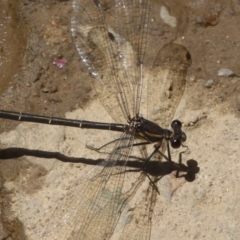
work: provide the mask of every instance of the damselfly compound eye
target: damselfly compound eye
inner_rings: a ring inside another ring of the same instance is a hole
[[[174,120],[173,122],[172,120],[171,126],[173,129],[180,128],[182,127],[182,123],[178,120]]]
[[[179,139],[171,139],[171,144],[172,148],[176,148],[175,149],[180,147],[182,143],[183,142]]]

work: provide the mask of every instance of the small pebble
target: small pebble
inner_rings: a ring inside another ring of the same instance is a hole
[[[63,68],[67,63],[65,60],[59,59],[55,59],[53,63],[55,65],[59,68]]]
[[[31,83],[28,81],[24,84],[28,87],[31,87]]]
[[[52,86],[48,87],[46,87],[42,88],[42,92],[45,93],[53,93],[57,92],[58,89],[56,88],[58,87]]]
[[[194,82],[196,79],[197,78],[193,75],[189,77],[189,81]]]
[[[48,93],[49,91],[49,89],[47,88],[42,88],[42,92],[44,93]]]
[[[232,71],[229,69],[225,68],[221,68],[218,72],[218,74],[216,75],[221,76],[228,77],[233,75],[234,74],[233,71]]]
[[[177,26],[177,19],[173,16],[170,15],[166,7],[164,6],[163,5],[160,9],[160,16],[163,21],[171,27],[174,28]]]
[[[192,116],[191,117],[189,121],[189,125],[193,125],[199,121],[199,116],[194,115]]]
[[[205,87],[210,88],[212,87],[214,81],[211,79],[210,79],[206,81],[205,86]]]

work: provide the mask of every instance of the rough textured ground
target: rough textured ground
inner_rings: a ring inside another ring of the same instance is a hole
[[[192,64],[188,72],[186,88],[175,117],[184,122],[184,128],[188,137],[187,142],[190,152],[183,160],[195,159],[201,169],[194,182],[185,182],[181,179],[175,179],[173,175],[167,176],[171,184],[165,186],[170,192],[162,193],[158,198],[152,221],[152,239],[240,239],[240,191],[239,184],[240,176],[239,123],[240,109],[239,57],[240,35],[238,28],[240,21],[240,5],[237,0],[227,1],[190,1],[184,0],[179,6],[175,0],[165,4],[172,16],[176,16],[178,20],[178,37],[176,42],[186,46],[192,57]],[[54,116],[104,121],[113,121],[95,97],[84,65],[80,61],[71,38],[70,27],[71,1],[35,1],[25,0],[17,1],[11,0],[0,2],[0,56],[1,96],[0,109],[28,112]],[[85,143],[96,144],[114,139],[115,133],[93,131],[24,123],[19,123],[1,120],[0,158],[1,190],[1,220],[0,235],[1,239],[39,239],[45,228],[47,220],[65,192],[78,177],[85,164],[66,163],[59,160],[72,160],[81,158],[96,159],[100,156],[85,148]],[[227,68],[233,71],[234,75],[227,77],[219,77],[217,73],[222,68]],[[67,61],[67,65],[59,70],[52,62],[57,58],[61,58]]]

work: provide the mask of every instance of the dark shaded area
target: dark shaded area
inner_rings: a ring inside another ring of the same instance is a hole
[[[172,161],[158,162],[160,161],[150,161],[145,165],[143,170],[144,161],[142,159],[136,160],[131,160],[136,157],[130,157],[130,159],[125,166],[129,167],[134,168],[138,171],[144,171],[148,174],[154,176],[162,176],[167,175],[174,171],[183,172],[187,173],[176,177],[184,177],[188,181],[195,181],[195,175],[199,172],[200,168],[198,166],[198,162],[192,159],[187,161],[187,166],[181,163],[177,163]],[[63,162],[80,163],[91,165],[96,165],[106,160],[102,159],[96,159],[96,160],[85,158],[77,158],[65,156],[65,155],[58,152],[53,152],[37,150],[31,150],[24,148],[9,148],[0,151],[0,160],[7,160],[20,158],[24,156],[29,156],[33,157],[49,159],[53,158]],[[119,166],[124,165],[126,161],[118,161],[116,165]]]
[[[11,199],[9,195],[9,192],[6,192],[6,189],[2,187],[4,180],[0,172],[1,189],[0,190],[1,191],[0,200],[1,204],[0,205],[0,219],[1,223],[0,234],[0,239],[3,240],[25,240],[26,236],[24,232],[24,227],[23,223],[16,218],[12,217],[11,208]],[[1,162],[0,165],[1,167]]]
[[[64,116],[65,112],[73,110],[79,107],[84,107],[89,100],[92,88],[90,81],[85,80],[89,79],[88,72],[80,61],[71,37],[70,26],[70,18],[72,1],[55,1],[51,0],[45,1],[15,1],[14,0],[6,2],[6,15],[1,17],[6,19],[1,23],[5,24],[3,31],[7,33],[10,41],[6,38],[3,42],[7,40],[8,45],[4,46],[0,46],[0,57],[5,57],[7,63],[11,63],[8,66],[0,65],[0,74],[2,71],[1,84],[8,85],[2,89],[5,93],[0,95],[0,109],[16,110],[34,113],[50,115],[57,112],[59,117]],[[0,126],[0,132],[10,130],[19,123],[10,122],[3,120]],[[52,63],[57,59],[61,59],[65,61],[66,65],[60,68]],[[13,19],[11,24],[8,19]],[[17,43],[13,42],[17,38]],[[22,37],[24,41],[20,41]]]
[[[0,1],[0,24],[1,22],[0,29],[0,74],[1,78],[0,85],[0,93],[6,90],[9,84],[11,77],[19,71],[21,67],[22,60],[26,46],[28,31],[24,24],[19,24],[20,21],[24,21],[21,16],[21,12],[19,10],[20,5],[18,0],[9,0],[7,1]]]
[[[155,161],[150,161],[145,165],[143,159],[137,159],[132,156],[128,162],[126,166],[131,169],[120,173],[122,174],[140,171],[144,171],[147,175],[150,180],[150,185],[157,189],[155,185],[156,181],[152,182],[150,176],[160,179],[164,176],[176,171],[176,177],[183,177],[190,182],[195,180],[196,175],[200,169],[196,160],[188,160],[186,165],[179,163],[167,161],[163,162]],[[11,161],[11,165],[14,164],[18,165],[19,161],[24,160],[20,158],[27,156],[48,159],[56,159],[63,162],[74,163],[81,163],[94,166],[106,160],[100,158],[95,160],[86,158],[79,158],[69,157],[65,155],[58,152],[53,152],[37,150],[31,150],[24,148],[8,148],[0,150],[0,167],[6,161]],[[25,239],[24,228],[22,223],[18,219],[10,220],[8,218],[10,214],[11,209],[10,204],[8,197],[8,192],[7,194],[3,188],[2,195],[5,196],[2,201],[1,212],[2,210],[1,219],[4,226],[5,234],[6,238],[2,239],[17,239],[21,240]],[[124,165],[126,161],[118,161],[117,164],[119,166]],[[111,161],[108,161],[107,166],[112,166]],[[0,178],[4,181],[2,177],[0,171]],[[25,168],[30,169],[26,165]],[[15,166],[18,168],[19,166]],[[4,169],[2,166],[2,170]]]

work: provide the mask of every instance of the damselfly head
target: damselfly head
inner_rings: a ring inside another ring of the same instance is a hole
[[[182,124],[179,120],[174,120],[171,124],[171,126],[173,130],[174,134],[170,141],[171,143],[172,148],[179,148],[182,144],[182,143],[186,141],[187,137],[185,133],[181,130]]]

